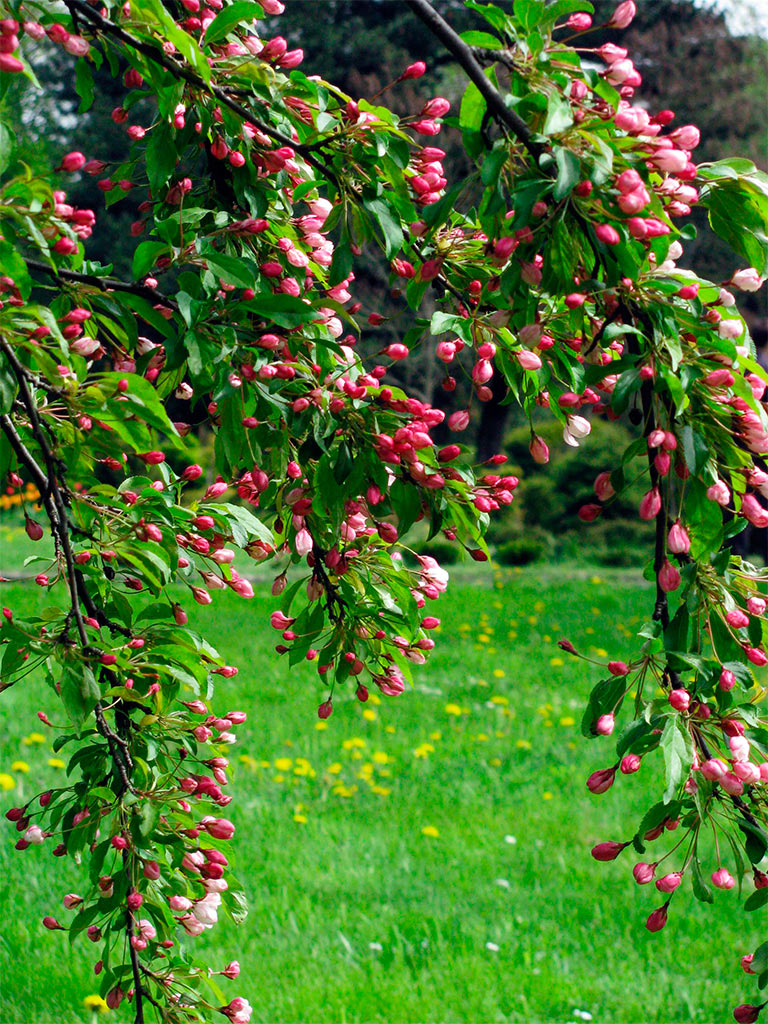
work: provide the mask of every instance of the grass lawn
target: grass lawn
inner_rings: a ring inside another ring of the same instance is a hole
[[[448,595],[432,606],[443,622],[438,644],[414,691],[361,705],[348,693],[336,694],[332,719],[318,723],[315,707],[324,694],[310,665],[291,670],[273,654],[269,596],[248,601],[220,593],[193,617],[241,673],[218,683],[218,709],[244,708],[250,715],[232,755],[235,870],[249,894],[251,914],[238,930],[225,923],[192,943],[218,967],[237,957],[244,971],[225,991],[248,997],[255,1009],[254,1023],[453,1022],[579,1022],[591,1014],[596,1024],[641,1024],[728,1020],[732,1006],[757,992],[739,968],[737,956],[760,943],[759,920],[741,914],[737,893],[716,892],[714,908],[695,902],[687,881],[672,903],[669,925],[654,937],[643,926],[649,911],[664,901],[653,887],[636,887],[629,872],[637,857],[629,850],[617,862],[599,866],[588,854],[595,841],[630,838],[659,765],[653,760],[602,797],[591,797],[584,786],[588,772],[612,762],[612,740],[584,741],[578,727],[586,694],[600,672],[559,652],[555,641],[563,635],[596,657],[627,655],[630,632],[651,608],[648,585],[617,571],[558,568],[478,572],[458,569]],[[69,919],[60,898],[83,885],[78,867],[51,857],[44,847],[17,854],[9,827],[0,841],[0,1023],[7,1024],[89,1021],[82,999],[98,989],[92,971],[95,949],[81,936],[71,952],[65,933],[46,933],[39,922],[47,912]],[[49,692],[29,678],[1,696],[5,722],[0,739],[0,770],[17,780],[15,789],[1,794],[3,809],[62,776],[62,769],[49,765],[51,731],[42,729],[34,713],[40,708],[61,719]],[[11,582],[0,589],[0,602],[23,613],[42,599],[38,587]],[[29,774],[11,769],[18,759],[30,765]],[[131,1019],[125,1006],[114,1019]]]

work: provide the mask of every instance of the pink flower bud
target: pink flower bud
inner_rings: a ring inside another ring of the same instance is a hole
[[[687,553],[690,549],[690,539],[688,534],[678,519],[672,526],[669,531],[667,542],[668,549],[671,553],[678,554]]]
[[[658,581],[661,589],[666,593],[676,590],[680,586],[681,580],[680,572],[665,559],[664,563],[658,574]]]
[[[734,1020],[739,1024],[754,1024],[758,1019],[760,1014],[761,1006],[749,1004],[741,1004],[734,1009],[733,1014]]]
[[[621,240],[619,233],[612,225],[606,224],[599,224],[594,226],[594,232],[599,241],[607,245],[613,246],[619,244]]]
[[[664,904],[663,906],[653,911],[649,916],[646,922],[646,928],[652,932],[657,932],[663,929],[667,922],[668,910],[668,904]]]
[[[684,688],[672,689],[668,699],[671,706],[676,710],[680,712],[688,711],[691,701],[690,693]]]
[[[714,886],[719,889],[728,890],[734,887],[735,883],[734,877],[724,868],[720,868],[711,875],[711,879]]]
[[[613,784],[615,777],[616,767],[598,770],[591,774],[586,783],[589,790],[594,794],[601,794],[607,791]]]
[[[534,435],[529,444],[529,451],[535,463],[543,465],[549,462],[549,450],[547,445],[543,439],[539,435]]]
[[[622,759],[620,763],[620,770],[622,774],[631,774],[639,770],[641,763],[641,757],[636,754],[627,754]]]
[[[656,864],[640,862],[633,867],[633,875],[637,883],[641,885],[648,884],[654,877],[656,868]]]
[[[743,291],[753,292],[759,290],[765,280],[753,266],[734,273],[730,283],[735,287]],[[683,147],[687,149],[692,147]]]
[[[634,18],[636,14],[636,5],[633,0],[623,0],[617,7],[614,12],[606,27],[621,29],[627,28]]]
[[[209,835],[219,839],[226,840],[231,839],[235,832],[235,826],[227,819],[222,818],[212,819],[204,819],[201,823]]]
[[[719,687],[722,691],[727,692],[733,689],[736,681],[733,672],[724,668],[721,671],[718,683]]]
[[[662,505],[660,492],[658,488],[654,487],[644,495],[640,502],[639,511],[640,518],[644,520],[650,520],[655,518],[661,510]]]
[[[731,497],[729,488],[722,479],[718,481],[707,488],[706,495],[708,499],[716,502],[722,506],[727,506]]]
[[[608,669],[611,674],[615,676],[625,676],[629,674],[631,668],[627,664],[621,661],[611,661],[608,665]]]
[[[725,614],[725,619],[728,624],[735,628],[746,628],[749,624],[750,621],[748,616],[744,612],[739,609],[732,609]]]
[[[426,71],[426,64],[422,61],[417,61],[407,67],[398,80],[401,81],[416,79],[424,75]]]
[[[656,881],[656,887],[661,892],[668,893],[672,893],[678,888],[682,881],[682,874],[679,872],[675,872],[666,875]]]
[[[595,724],[595,732],[599,735],[610,735],[614,731],[615,723],[614,714],[605,714],[600,716],[599,716]]]
[[[450,415],[448,419],[448,427],[453,431],[463,431],[469,425],[469,412],[466,410],[458,410]]]
[[[615,491],[611,483],[610,477],[611,475],[609,471],[604,471],[597,475],[594,484],[594,490],[597,497],[602,501],[606,501],[615,495]]]
[[[630,844],[611,841],[606,841],[595,846],[591,851],[593,858],[599,861],[604,862],[615,860],[623,850]]]

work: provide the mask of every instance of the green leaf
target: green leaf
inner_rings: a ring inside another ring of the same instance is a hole
[[[462,317],[456,315],[438,311],[433,314],[430,323],[430,332],[435,335],[447,332],[455,333],[468,344],[472,344],[471,325],[471,321]]]
[[[153,130],[146,149],[146,166],[149,182],[153,195],[158,196],[169,180],[176,166],[177,161],[176,138],[169,125],[163,122],[157,125]]]
[[[693,759],[693,750],[691,738],[682,728],[677,714],[668,717],[661,737],[660,744],[664,757],[666,772],[666,787],[664,795],[664,803],[668,804],[677,791],[684,777],[690,769]]]
[[[470,155],[477,157],[484,147],[479,135],[487,109],[487,102],[473,82],[469,82],[462,98],[459,116],[459,126],[465,134],[465,143],[471,151]]]
[[[230,255],[213,251],[209,251],[203,255],[211,271],[215,273],[224,283],[245,288],[253,287],[255,278],[254,272],[245,261]]]
[[[567,148],[557,147],[555,151],[555,160],[558,172],[553,191],[553,196],[556,201],[560,201],[568,195],[579,181],[581,176],[581,166],[578,157]]]
[[[364,200],[365,209],[371,214],[382,231],[385,248],[385,254],[388,259],[396,255],[404,243],[404,238],[401,223],[394,215],[389,205],[382,199]]]
[[[79,727],[83,724],[94,708],[100,696],[99,686],[91,669],[84,665],[80,664],[73,666],[64,666],[60,681],[61,687],[61,698],[66,712],[73,724]]]
[[[547,114],[542,129],[542,133],[549,136],[563,132],[573,125],[573,118],[571,105],[557,92],[547,97]]]
[[[745,903],[744,908],[745,912],[751,912],[764,906],[768,901],[768,887],[764,887],[756,890],[749,896]]]
[[[92,72],[89,62],[81,58],[76,62],[75,69],[75,85],[76,91],[81,100],[77,113],[82,114],[89,110],[93,103],[94,95],[94,84]]]
[[[132,268],[133,277],[137,280],[145,276],[150,269],[154,266],[159,255],[168,252],[168,245],[164,242],[148,240],[141,242],[134,252]]]
[[[753,955],[753,959],[750,967],[756,974],[760,974],[768,968],[768,940],[757,948]]]
[[[4,353],[0,352],[0,414],[6,414],[10,412],[18,390],[18,381],[13,373]]]
[[[208,46],[222,39],[234,28],[238,25],[245,22],[249,23],[264,16],[261,6],[251,0],[238,0],[222,10],[205,29],[204,44]]]
[[[0,121],[0,176],[10,166],[14,156],[15,140],[15,135],[9,126]]]
[[[702,876],[700,862],[698,856],[694,856],[692,862],[692,888],[695,898],[701,902],[708,903],[713,903],[714,899],[712,891],[706,884]]]
[[[680,432],[685,462],[691,473],[698,476],[710,460],[711,454],[710,449],[705,439],[689,425],[685,424]]]

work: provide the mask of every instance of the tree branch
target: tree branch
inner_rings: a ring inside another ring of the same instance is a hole
[[[26,266],[31,270],[47,274],[59,282],[65,282],[69,281],[95,287],[102,291],[111,291],[135,294],[156,302],[160,300],[165,304],[173,308],[178,309],[177,303],[164,295],[157,290],[141,284],[72,271],[61,268],[55,268],[41,261],[30,259],[25,259]]]
[[[266,123],[257,119],[253,113],[232,99],[222,87],[207,83],[195,72],[164,54],[158,47],[141,41],[101,15],[84,0],[65,0],[74,18],[75,12],[81,13],[91,24],[94,29],[118,39],[126,45],[139,52],[186,82],[213,96],[235,113],[281,146],[287,146],[298,153],[312,166],[338,185],[338,179],[334,171],[315,157],[305,148]]]
[[[526,123],[505,104],[502,96],[486,76],[477,60],[474,52],[432,6],[427,0],[405,0],[411,9],[455,58],[486,101],[489,110],[496,119],[504,124],[525,147],[537,163],[545,149],[533,139],[533,134]]]

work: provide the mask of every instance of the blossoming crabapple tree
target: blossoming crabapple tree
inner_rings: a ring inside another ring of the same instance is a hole
[[[704,902],[750,878],[747,912],[768,903],[766,800],[768,731],[760,713],[768,573],[733,555],[727,542],[748,523],[766,528],[768,420],[762,401],[767,385],[732,291],[758,289],[768,269],[768,177],[740,158],[696,166],[697,129],[632,102],[641,79],[623,47],[591,48],[589,0],[515,0],[512,13],[468,0],[480,27],[459,37],[426,0],[406,0],[468,75],[457,123],[477,170],[467,182],[448,183],[435,140],[450,104],[438,96],[407,118],[300,71],[303,53],[261,33],[258,19],[283,13],[281,0],[24,1],[3,0],[0,24],[0,83],[33,73],[25,57],[48,46],[63,47],[71,56],[83,109],[90,103],[96,66],[124,82],[125,97],[112,116],[132,141],[129,160],[113,167],[69,151],[48,179],[35,176],[13,158],[13,126],[0,124],[0,475],[14,487],[35,484],[42,498],[25,523],[33,541],[50,531],[56,553],[34,579],[47,595],[45,612],[23,620],[6,608],[1,621],[2,691],[41,671],[70,723],[54,741],[68,756],[71,782],[8,811],[21,852],[39,844],[88,868],[82,891],[42,924],[97,944],[101,991],[112,1008],[130,999],[135,1020],[247,1022],[252,1010],[244,997],[227,997],[216,979],[237,977],[236,962],[214,974],[194,957],[194,938],[225,912],[237,922],[245,914],[245,899],[230,873],[226,752],[247,712],[228,708],[225,680],[238,671],[186,623],[189,602],[208,605],[223,588],[249,599],[253,586],[233,568],[236,552],[275,566],[273,623],[286,664],[315,663],[326,718],[337,690],[397,696],[433,646],[431,605],[447,587],[447,573],[430,557],[403,562],[400,540],[418,519],[483,562],[485,526],[494,510],[511,502],[518,483],[499,456],[474,469],[461,437],[496,372],[530,420],[544,409],[562,424],[564,443],[578,447],[594,415],[629,415],[638,435],[595,480],[595,500],[578,513],[588,523],[638,474],[650,481],[638,515],[656,524],[647,572],[655,593],[631,662],[609,661],[589,698],[582,727],[606,763],[586,783],[596,795],[627,786],[645,759],[664,764],[635,832],[595,846],[597,861],[637,855],[633,879],[661,891],[646,926],[659,931],[683,882]],[[143,195],[131,281],[85,258],[96,213],[67,203],[66,182],[78,173],[97,175],[108,206],[131,189]],[[365,243],[381,247],[411,326],[364,367],[356,343],[382,321],[375,309],[365,320],[352,292],[356,257]],[[466,373],[472,399],[446,417],[456,441],[438,448],[430,434],[445,415],[386,382],[390,366],[435,339],[448,393]],[[747,265],[726,282],[710,282],[678,266],[695,202]],[[184,451],[194,420],[215,430],[215,482],[206,488]],[[761,989],[768,983],[768,942],[741,961]],[[608,24],[620,30],[633,20],[634,3],[624,0]],[[543,464],[549,451],[531,425],[531,452]],[[756,1021],[760,1001],[736,1008],[737,1021]],[[186,423],[170,419],[179,401],[189,403]],[[399,80],[423,76],[421,62],[408,66]],[[427,292],[438,312],[420,313]]]

